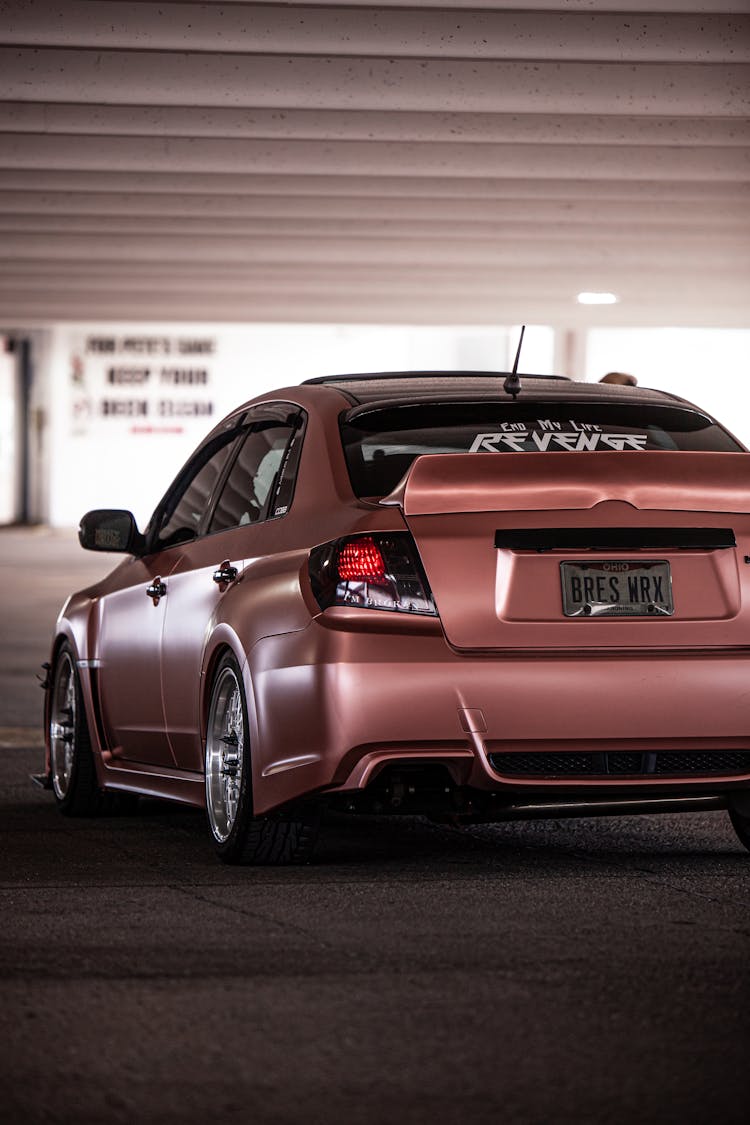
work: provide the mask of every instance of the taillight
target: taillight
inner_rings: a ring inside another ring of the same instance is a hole
[[[342,582],[367,582],[381,585],[386,582],[386,568],[384,559],[380,548],[369,535],[361,538],[346,542],[340,550],[335,564],[338,580]]]
[[[313,548],[310,555],[309,570],[313,592],[322,610],[337,605],[437,616],[437,610],[412,537],[407,531],[347,537]]]

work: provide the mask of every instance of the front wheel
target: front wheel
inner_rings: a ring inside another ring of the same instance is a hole
[[[319,814],[314,805],[302,806],[261,817],[253,816],[250,751],[246,702],[240,669],[233,655],[228,653],[220,661],[214,677],[208,714],[205,761],[206,803],[209,827],[218,856],[224,863],[239,864],[276,865],[307,862],[311,857],[317,837]]]
[[[52,676],[49,725],[50,764],[52,786],[60,811],[69,816],[92,816],[101,811],[103,795],[98,785],[89,732],[81,695],[80,684],[73,651],[67,641],[61,647],[57,655]]]

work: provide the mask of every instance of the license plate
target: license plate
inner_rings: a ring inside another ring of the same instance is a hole
[[[602,560],[589,562],[564,562],[560,563],[561,573],[563,612],[568,617],[612,617],[671,616],[673,612],[670,563],[666,561],[636,560],[630,561]]]

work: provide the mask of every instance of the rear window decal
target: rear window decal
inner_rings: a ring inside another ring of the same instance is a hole
[[[641,433],[605,432],[602,427],[588,423],[580,424],[570,421],[568,429],[563,429],[564,423],[539,420],[536,427],[530,427],[517,423],[505,423],[501,432],[485,432],[477,434],[471,443],[469,452],[525,452],[617,450],[646,450],[649,435]]]
[[[631,451],[739,452],[743,448],[711,419],[687,407],[648,402],[568,401],[553,402],[524,399],[514,402],[501,400],[396,403],[367,409],[342,422],[342,436],[348,469],[356,496],[373,497],[387,495],[401,481],[417,457],[430,454],[465,454],[469,452],[510,453],[514,452]]]

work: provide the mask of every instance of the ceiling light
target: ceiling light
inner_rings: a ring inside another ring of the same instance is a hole
[[[580,292],[577,296],[578,303],[589,305],[604,305],[617,303],[619,299],[616,295],[610,292]]]

